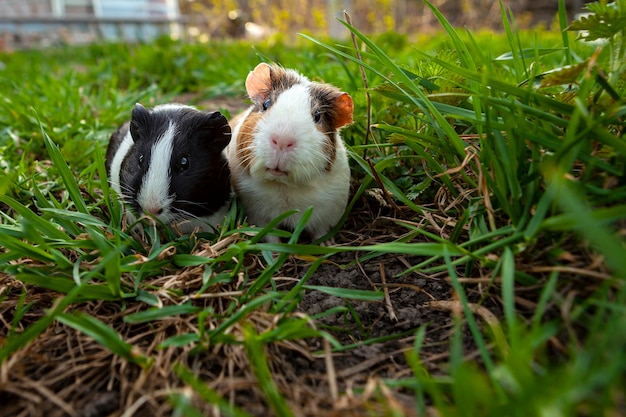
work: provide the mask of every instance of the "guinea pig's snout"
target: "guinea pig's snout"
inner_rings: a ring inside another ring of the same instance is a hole
[[[293,136],[285,135],[272,135],[270,138],[270,143],[273,148],[280,151],[290,151],[295,148],[296,140]]]
[[[147,215],[157,216],[161,215],[164,211],[163,207],[162,207],[158,205],[147,205],[147,206],[143,208],[144,213],[149,214]]]

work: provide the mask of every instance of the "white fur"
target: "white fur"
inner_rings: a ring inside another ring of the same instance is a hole
[[[258,132],[253,144],[255,157],[251,166],[251,175],[260,177],[270,181],[275,180],[292,184],[303,184],[315,179],[324,174],[327,163],[327,157],[323,150],[323,144],[327,137],[318,130],[312,120],[310,96],[308,86],[297,84],[280,95],[277,101],[269,110],[268,117],[262,118],[257,125]],[[296,138],[295,150],[290,151],[279,151],[271,147],[271,139],[273,135]],[[275,177],[266,170],[275,168],[288,173],[285,177]]]
[[[134,143],[130,130],[129,130],[122,141],[117,150],[111,163],[110,172],[110,181],[111,185],[116,192],[121,196],[122,195],[120,174],[121,168],[122,163],[126,155]]]
[[[342,143],[337,150],[337,160],[331,171],[325,174],[323,178],[318,178],[307,183],[294,184],[278,181],[267,180],[260,177],[251,176],[244,173],[239,177],[239,195],[245,208],[250,223],[261,227],[268,223],[274,218],[288,210],[297,209],[302,212],[310,206],[314,207],[312,215],[307,225],[307,229],[311,232],[313,239],[321,238],[325,234],[339,221],[345,210],[349,188],[349,181],[346,181],[350,174],[345,148]],[[294,228],[302,215],[297,214],[285,220],[286,225]]]
[[[195,107],[187,105],[176,103],[164,103],[166,104],[161,104],[156,106],[152,108],[152,112],[156,113],[171,110],[177,110],[185,108],[192,109],[196,109]]]
[[[175,198],[169,195],[170,179],[170,165],[174,139],[176,132],[176,125],[171,122],[168,129],[158,140],[153,147],[148,170],[142,180],[141,187],[137,196],[138,202],[144,212],[155,214],[157,210],[163,210],[157,217],[166,224],[173,220],[170,208]]]
[[[327,157],[323,150],[323,144],[328,138],[318,130],[312,118],[309,88],[310,83],[305,78],[302,83],[294,86],[280,95],[257,125],[257,132],[251,147],[253,158],[250,164],[250,173],[245,172],[236,154],[237,136],[245,116],[234,129],[233,134],[235,139],[230,142],[226,152],[239,196],[243,204],[250,223],[261,227],[269,223],[272,219],[288,210],[297,209],[301,212],[311,206],[315,207],[306,228],[311,232],[313,239],[321,238],[339,221],[345,210],[349,191],[350,170],[345,146],[337,133],[335,159],[329,172]],[[272,149],[270,136],[277,135],[291,135],[297,139],[293,150],[284,152]],[[283,221],[289,226],[294,227],[302,215],[297,214]],[[277,168],[287,173],[283,176],[272,175],[271,170]]]

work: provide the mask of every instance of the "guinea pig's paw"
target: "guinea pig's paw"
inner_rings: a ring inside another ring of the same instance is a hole
[[[332,237],[327,240],[320,243],[319,245],[324,247],[328,247],[335,246],[336,244],[334,237]]]
[[[267,235],[263,238],[266,243],[270,243],[274,244],[277,243],[281,243],[281,241],[279,237],[274,235]]]

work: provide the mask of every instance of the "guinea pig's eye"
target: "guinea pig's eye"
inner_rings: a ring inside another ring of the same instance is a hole
[[[318,110],[316,111],[315,111],[313,115],[315,124],[320,122],[322,113]]]
[[[138,164],[141,168],[143,165],[144,160],[144,156],[142,153],[141,155],[139,155],[138,160]]]
[[[271,100],[269,99],[268,99],[263,103],[262,108],[264,111],[268,109],[269,108],[271,104]]]
[[[190,162],[189,157],[185,156],[182,156],[179,162],[179,168],[181,172],[186,170],[189,168]]]

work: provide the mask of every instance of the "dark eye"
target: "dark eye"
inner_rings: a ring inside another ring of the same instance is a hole
[[[315,111],[313,115],[314,117],[314,121],[315,123],[319,123],[320,122],[322,113],[318,110],[316,111]]]
[[[262,108],[264,111],[268,109],[269,108],[271,104],[271,100],[269,99],[268,99],[263,103]]]
[[[143,165],[144,159],[144,155],[142,154],[140,155],[139,155],[138,159],[138,163],[139,167],[142,167]]]
[[[189,157],[185,156],[182,156],[179,162],[179,169],[181,172],[186,170],[189,168],[190,162]]]

